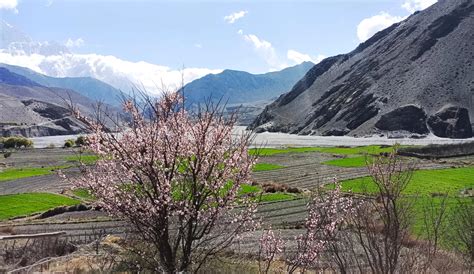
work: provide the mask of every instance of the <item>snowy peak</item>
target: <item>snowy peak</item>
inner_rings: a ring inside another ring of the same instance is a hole
[[[14,55],[27,55],[38,54],[47,56],[64,54],[70,52],[67,47],[57,42],[53,41],[33,41],[30,37],[14,26],[3,20],[0,23],[0,31],[1,35],[0,46],[1,52],[8,53]]]

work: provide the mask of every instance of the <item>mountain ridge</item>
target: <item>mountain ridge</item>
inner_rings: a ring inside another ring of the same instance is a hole
[[[71,102],[82,114],[90,117],[94,117],[96,109],[96,103],[92,100],[72,90],[53,87],[52,88],[40,85],[23,76],[14,73],[5,68],[0,68],[0,136],[22,135],[28,137],[77,134],[84,132],[84,126],[81,122],[74,118],[68,105]],[[115,113],[116,109],[105,104],[108,112]]]
[[[303,62],[303,63],[278,71],[261,74],[253,74],[248,72],[235,70],[227,69],[218,74],[210,74],[188,83],[181,91],[186,99],[187,108],[194,109],[206,104],[210,101],[215,104],[219,103],[226,106],[227,113],[238,111],[239,115],[239,124],[248,125],[261,111],[264,107],[283,93],[288,91],[314,64],[310,62]]]
[[[368,135],[403,136],[416,136],[418,129],[380,125],[383,123],[404,124],[394,120],[398,109],[411,105],[416,107],[422,113],[423,121],[429,131],[420,135],[425,136],[432,133],[439,137],[466,138],[472,137],[472,127],[466,127],[467,121],[473,121],[474,107],[474,72],[472,68],[474,57],[474,15],[474,3],[466,0],[441,1],[425,10],[414,14],[403,21],[395,24],[379,32],[349,53],[327,58],[313,68],[287,93],[268,106],[254,121],[249,128],[261,131],[275,131],[299,134],[364,136]],[[386,117],[378,124],[382,116]]]
[[[104,102],[104,103],[119,107],[122,103],[121,96],[122,95],[121,91],[102,81],[91,77],[63,77],[61,78],[48,76],[43,74],[38,73],[30,69],[23,67],[0,63],[0,68],[5,68],[14,73],[25,77],[42,86],[54,88],[55,87],[73,90],[93,100]]]

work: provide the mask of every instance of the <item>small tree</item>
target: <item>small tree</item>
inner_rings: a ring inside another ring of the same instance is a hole
[[[154,102],[148,100],[145,119],[134,102],[128,100],[123,107],[131,115],[131,121],[128,129],[119,134],[109,134],[103,125],[86,118],[76,112],[77,116],[88,126],[92,133],[88,137],[86,148],[96,153],[100,158],[93,167],[83,166],[83,177],[73,180],[76,186],[89,188],[95,196],[99,205],[111,214],[128,220],[142,242],[152,247],[151,257],[141,258],[148,261],[152,271],[161,271],[169,273],[194,270],[196,272],[207,259],[234,242],[241,233],[253,228],[253,216],[256,208],[251,199],[239,196],[238,192],[242,184],[250,183],[250,174],[256,159],[247,153],[252,135],[233,136],[232,132],[235,121],[235,116],[225,120],[218,108],[208,107],[205,112],[192,116],[183,108],[183,101],[178,93],[166,93],[161,100]]]
[[[329,247],[331,242],[336,240],[336,236],[347,215],[354,211],[356,205],[353,199],[349,196],[344,196],[341,190],[341,185],[335,180],[336,189],[332,191],[324,191],[319,189],[309,202],[307,206],[308,214],[305,223],[305,232],[299,235],[292,242],[296,242],[296,250],[290,250],[283,247],[292,245],[289,241],[285,242],[271,230],[264,232],[260,240],[259,253],[259,269],[261,273],[268,273],[270,268],[271,263],[279,257],[285,260],[287,267],[287,273],[293,273],[299,271],[304,273],[308,268],[314,268],[323,254]]]
[[[454,210],[450,219],[450,225],[452,226],[452,230],[449,236],[453,248],[463,255],[465,261],[468,268],[471,273],[474,269],[474,201],[472,197],[468,197],[466,198],[458,198],[456,206]]]
[[[13,136],[13,137],[2,138],[1,137],[0,142],[3,143],[4,148],[20,148],[24,147],[25,148],[29,148],[33,146],[33,142],[30,140],[24,137],[19,136],[17,137]]]
[[[372,273],[396,273],[400,266],[400,257],[403,241],[409,237],[409,229],[413,220],[412,204],[415,199],[410,199],[404,198],[402,194],[411,180],[415,167],[414,162],[406,162],[397,155],[396,148],[388,155],[383,155],[374,158],[372,163],[368,163],[368,170],[373,182],[375,189],[375,193],[366,193],[368,198],[376,193],[377,197],[368,199],[356,209],[355,214],[350,215],[350,221],[353,227],[357,244],[363,251],[363,260],[355,260],[361,272],[366,272],[368,267]]]

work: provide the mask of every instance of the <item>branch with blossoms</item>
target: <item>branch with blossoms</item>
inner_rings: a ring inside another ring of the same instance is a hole
[[[152,244],[159,258],[157,264],[150,270],[168,272],[197,271],[208,258],[235,242],[240,234],[252,229],[257,225],[254,221],[255,205],[251,198],[241,197],[238,192],[242,185],[250,183],[250,174],[256,158],[248,153],[248,148],[252,138],[252,134],[246,134],[236,137],[231,134],[236,121],[235,117],[225,118],[219,107],[208,106],[207,110],[194,116],[188,113],[183,107],[183,99],[179,93],[165,93],[161,99],[156,101],[144,100],[148,104],[146,117],[133,101],[125,101],[124,108],[131,118],[129,128],[117,134],[112,134],[106,131],[103,125],[89,120],[77,113],[77,118],[87,125],[92,133],[88,137],[88,143],[86,148],[98,155],[99,159],[94,166],[83,166],[82,176],[72,180],[75,186],[89,189],[97,199],[97,204],[110,214],[128,220],[143,241]]]
[[[285,243],[282,239],[280,234],[276,235],[274,231],[270,228],[263,231],[259,243],[258,259],[259,273],[269,273],[269,271],[273,261],[283,252],[284,245]]]
[[[319,190],[313,197],[307,205],[308,213],[305,223],[305,232],[295,237],[296,245],[296,250],[293,251],[283,248],[291,245],[291,241],[284,241],[271,230],[264,232],[260,240],[259,254],[261,259],[265,264],[265,268],[260,267],[261,273],[268,273],[271,264],[277,257],[281,257],[286,261],[288,274],[297,271],[304,272],[309,268],[316,266],[317,261],[326,250],[328,243],[336,239],[336,236],[347,215],[353,212],[356,205],[355,201],[349,196],[343,194],[341,190],[341,185],[335,180],[335,189],[331,191],[323,191]]]

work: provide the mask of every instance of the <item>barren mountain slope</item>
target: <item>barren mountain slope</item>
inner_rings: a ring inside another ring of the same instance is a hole
[[[312,68],[303,79],[298,82],[289,93],[283,95],[263,111],[250,127],[263,131],[278,131],[303,134],[328,135],[345,135],[360,136],[373,134],[396,135],[426,135],[431,132],[440,137],[464,138],[473,136],[471,122],[474,118],[474,0],[441,0],[436,4],[378,33],[348,54],[327,58]]]

